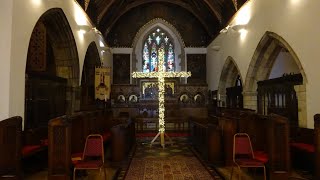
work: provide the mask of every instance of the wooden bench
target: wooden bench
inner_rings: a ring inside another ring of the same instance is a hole
[[[260,115],[248,110],[234,109],[235,110],[229,109],[226,111],[222,110],[219,118],[218,119],[220,129],[218,128],[219,132],[221,129],[221,144],[224,154],[224,159],[225,165],[230,166],[233,162],[232,158],[233,144],[233,135],[238,132],[243,132],[248,133],[251,138],[253,148],[255,151],[255,158],[265,163],[271,178],[269,179],[287,179],[290,166],[289,147],[289,126],[287,118],[274,114],[266,116]]]
[[[310,172],[314,172],[314,156],[315,152],[314,139],[314,129],[302,128],[303,127],[299,127],[295,128],[290,128],[295,130],[291,132],[291,139],[290,144],[291,154],[292,166],[295,168],[302,169]]]
[[[123,123],[116,125],[111,128],[111,155],[112,161],[119,162],[125,160],[128,154],[133,146],[135,142],[135,126],[134,122],[129,119],[131,118],[122,118],[117,120]]]
[[[49,171],[48,179],[66,179],[70,178],[70,171],[72,168],[72,163],[74,164],[82,158],[82,150],[83,152],[86,137],[90,134],[101,134],[103,137],[105,133],[110,133],[110,127],[106,127],[109,125],[114,125],[110,122],[113,122],[110,115],[111,111],[102,112],[92,111],[86,111],[82,112],[78,112],[70,116],[64,116],[60,117],[50,120],[49,125]],[[105,143],[111,140],[111,135],[106,135]]]
[[[315,175],[314,173],[315,179],[320,179],[320,114],[315,114],[317,115],[314,115],[314,135],[315,157]]]
[[[20,179],[22,178],[21,169],[21,140],[22,122],[22,118],[17,116],[13,117],[0,121],[0,175],[0,179],[8,178],[10,177],[16,179]]]
[[[190,121],[190,139],[192,144],[202,157],[203,158],[211,163],[219,165],[220,164],[222,164],[222,156],[221,137],[221,130],[219,126],[215,124],[211,123],[210,124],[208,119],[201,118],[199,119],[195,118],[191,118]]]
[[[22,168],[24,172],[24,173],[29,174],[34,172],[39,171],[47,167],[48,151],[48,128],[46,127],[37,127],[39,128],[29,129],[25,129],[22,133]]]

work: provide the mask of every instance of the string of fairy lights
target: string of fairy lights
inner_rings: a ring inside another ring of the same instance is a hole
[[[133,72],[132,75],[133,78],[158,78],[158,87],[159,91],[158,95],[159,103],[159,132],[164,132],[165,130],[165,108],[164,104],[165,100],[164,96],[165,92],[165,78],[180,77],[189,77],[191,76],[191,72],[166,72],[164,69],[164,55],[165,53],[163,48],[161,46],[158,51],[158,72],[150,72],[146,73],[142,72]]]

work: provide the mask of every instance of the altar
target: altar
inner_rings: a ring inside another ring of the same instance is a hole
[[[157,82],[156,79],[143,79],[135,81],[135,84],[130,84],[112,85],[111,95],[112,107],[114,117],[117,117],[124,113],[128,115],[135,121],[136,127],[136,132],[157,132],[159,127],[158,118],[159,117],[158,106],[157,91],[155,87]],[[188,119],[190,116],[207,117],[207,107],[209,100],[208,88],[206,84],[182,84],[178,78],[170,78],[165,81],[166,86],[165,95],[165,111],[166,131],[171,132],[186,132],[188,129]]]

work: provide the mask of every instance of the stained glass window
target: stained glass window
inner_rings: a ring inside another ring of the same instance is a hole
[[[158,71],[158,51],[160,47],[163,47],[165,51],[164,68],[167,72],[171,72],[175,71],[175,65],[174,61],[175,59],[174,48],[173,44],[171,40],[164,31],[160,28],[156,28],[156,30],[150,33],[147,37],[144,42],[143,51],[142,62],[142,66],[143,72],[147,72]]]

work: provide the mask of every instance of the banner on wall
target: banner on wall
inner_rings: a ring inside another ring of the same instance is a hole
[[[95,70],[95,99],[103,100],[106,101],[111,98],[110,97],[111,83],[110,81],[111,69],[110,67],[96,67]]]

